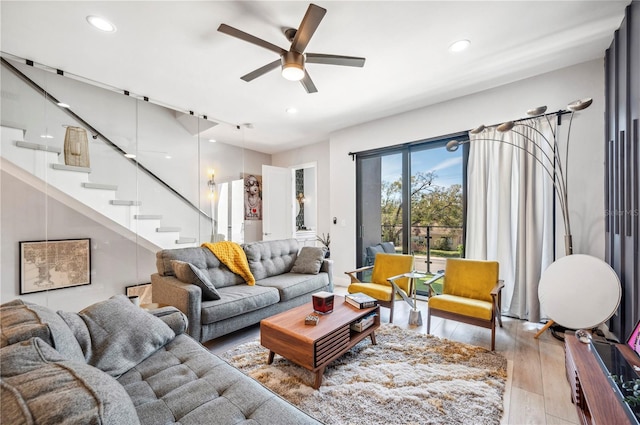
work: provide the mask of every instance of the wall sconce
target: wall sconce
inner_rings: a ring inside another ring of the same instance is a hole
[[[299,204],[303,204],[306,200],[303,193],[298,193],[297,198],[297,200]]]
[[[215,179],[214,181],[215,175],[215,170],[210,168],[207,172],[209,179],[207,183],[210,193],[209,195],[211,199],[215,196],[216,186]]]

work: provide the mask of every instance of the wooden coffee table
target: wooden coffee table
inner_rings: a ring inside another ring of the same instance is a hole
[[[313,312],[312,303],[308,303],[260,321],[260,335],[261,345],[270,350],[267,364],[271,364],[276,353],[316,374],[313,388],[317,389],[321,384],[324,371],[328,364],[339,357],[365,338],[370,336],[372,344],[376,344],[374,331],[380,326],[379,306],[365,309],[358,309],[345,302],[343,296],[336,295],[334,301],[334,311],[328,314],[321,315],[318,325],[305,325],[305,317]],[[373,312],[377,313],[373,325],[361,332],[357,332],[350,329],[352,323]]]

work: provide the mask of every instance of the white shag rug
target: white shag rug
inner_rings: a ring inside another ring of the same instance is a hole
[[[312,373],[276,354],[273,365],[266,365],[268,351],[256,341],[243,344],[221,355],[227,361],[318,420],[326,424],[499,424],[503,411],[503,394],[505,386],[507,361],[502,355],[482,348],[447,340],[384,323],[376,332],[377,345],[373,345],[368,337],[327,367],[319,390],[312,389],[314,378]]]

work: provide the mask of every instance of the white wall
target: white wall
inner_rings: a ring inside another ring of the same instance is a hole
[[[329,208],[321,208],[322,217],[337,217],[338,225],[330,225],[332,238],[332,257],[335,261],[334,277],[339,285],[349,283],[342,272],[355,268],[356,209],[355,204],[355,163],[347,152],[356,152],[455,133],[473,128],[480,124],[490,125],[524,117],[527,109],[547,104],[549,112],[564,109],[569,102],[586,97],[592,97],[594,101],[591,107],[575,116],[572,129],[569,178],[569,196],[575,252],[604,258],[604,150],[603,146],[604,128],[604,60],[595,60],[457,99],[349,128],[332,134],[330,138],[329,164],[322,165],[331,170],[329,177],[330,186],[329,197],[320,199]],[[558,252],[564,252],[561,220],[559,219]]]
[[[18,297],[28,301],[48,306],[56,310],[77,311],[91,304],[108,298],[115,294],[125,294],[125,287],[137,284],[150,282],[150,275],[156,271],[155,262],[155,253],[144,249],[135,243],[104,227],[2,170],[0,179],[2,214],[0,218],[0,230],[2,235],[0,247],[0,302],[4,303]],[[19,241],[29,241],[90,238],[91,238],[91,284],[87,285],[19,296]]]

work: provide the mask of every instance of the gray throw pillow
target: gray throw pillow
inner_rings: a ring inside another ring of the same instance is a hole
[[[389,253],[393,254],[396,253],[394,245],[392,242],[383,242],[380,244],[384,252],[385,253]]]
[[[39,338],[32,339],[5,347],[0,350],[0,360],[2,364],[2,377],[0,384],[2,405],[0,422],[8,424],[28,423],[43,424],[140,424],[134,405],[123,386],[110,376],[99,370],[86,364],[67,360],[54,349]]]
[[[163,321],[135,305],[124,295],[116,295],[107,300],[92,305],[77,313],[58,312],[72,330],[81,347],[87,363],[117,378],[173,339],[176,334]]]
[[[32,337],[38,337],[53,347],[68,360],[84,361],[84,355],[74,335],[65,322],[53,311],[46,307],[20,300],[15,300],[10,302],[0,305],[0,347],[2,347],[26,340]]]
[[[322,264],[325,254],[325,249],[318,247],[308,247],[304,246],[299,252],[292,268],[291,272],[295,273],[312,274],[318,274]]]
[[[176,278],[185,283],[189,283],[194,284],[200,287],[202,291],[202,297],[204,301],[215,300],[220,300],[220,295],[205,273],[192,264],[177,260],[172,260],[171,262]]]
[[[379,243],[378,245],[370,246],[366,248],[366,252],[367,260],[368,265],[372,265],[375,260],[375,256],[379,253],[385,253],[382,247]]]

